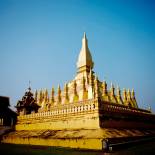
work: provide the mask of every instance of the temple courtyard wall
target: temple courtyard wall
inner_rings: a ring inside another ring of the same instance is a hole
[[[132,121],[127,121],[120,119],[115,120],[115,116],[121,115],[122,106],[118,106],[115,109],[115,105],[104,105],[105,109],[100,106],[103,111],[99,111],[98,100],[87,100],[84,104],[79,102],[75,104],[62,105],[54,106],[51,111],[40,112],[31,114],[18,116],[17,123],[15,127],[15,131],[9,133],[3,136],[2,143],[24,144],[37,145],[65,147],[73,148],[86,149],[101,150],[106,147],[106,142],[105,144],[106,139],[124,138],[147,137],[145,136],[155,135],[154,125],[152,128],[152,124],[147,124],[142,122]],[[137,115],[139,111],[135,110],[128,109],[123,107],[123,110],[127,113],[127,118],[132,114]],[[110,119],[106,120],[105,118],[110,113]],[[144,118],[146,112],[144,110]],[[136,128],[139,126],[140,128]]]
[[[74,115],[76,114],[72,114],[68,116],[62,115],[64,116],[60,115],[59,116],[54,118],[49,114],[49,116],[35,118],[31,118],[27,119],[27,121],[16,125],[15,128],[17,130],[46,130],[44,129],[52,130],[56,130],[75,129],[79,129],[83,128],[88,129],[92,129],[99,128],[99,120],[98,113],[93,112],[92,114],[91,112],[86,114],[82,113],[80,115],[76,116]]]
[[[44,129],[53,130],[62,130],[69,129],[73,130],[78,129],[94,129],[99,128],[99,119],[98,104],[97,100],[88,100],[85,104],[81,103],[65,105],[59,105],[59,107],[55,106],[53,108],[51,111],[35,113],[21,116],[18,116],[17,120],[17,124],[15,127],[16,130],[46,130]]]
[[[83,149],[87,149],[102,150],[102,143],[100,139],[81,139],[83,138],[79,139],[54,139],[38,138],[32,138],[34,137],[28,138],[23,138],[18,137],[14,138],[8,138],[2,142],[8,143],[19,144],[39,145],[46,146],[54,146],[61,147],[74,148]]]
[[[155,132],[150,130],[146,131],[123,129],[115,129],[101,128],[99,129],[89,129],[69,130],[33,130],[29,131],[27,130],[22,130],[11,132],[8,134],[4,136],[2,141],[3,143],[24,144],[35,145],[52,146],[56,146],[73,148],[84,149],[101,150],[105,148],[106,148],[106,142],[105,144],[106,139],[110,139],[110,138],[114,139],[121,138],[129,138],[129,139],[137,137],[144,137],[147,135],[152,134],[150,135],[155,135]]]

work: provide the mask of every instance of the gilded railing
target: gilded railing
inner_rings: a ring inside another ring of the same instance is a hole
[[[73,114],[88,112],[92,112],[93,111],[98,110],[98,104],[97,100],[91,99],[92,100],[87,100],[80,102],[73,103],[62,105],[55,105],[55,106],[53,105],[50,109],[52,110],[46,111],[35,113],[24,115],[18,116],[18,120],[33,118],[45,117],[56,116],[66,115]]]

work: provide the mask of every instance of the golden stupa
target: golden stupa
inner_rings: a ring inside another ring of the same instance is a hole
[[[77,63],[77,74],[73,80],[65,84],[62,90],[58,84],[57,92],[56,94],[54,88],[52,88],[50,94],[46,88],[46,90],[42,90],[34,92],[34,101],[33,98],[33,94],[30,88],[21,101],[18,102],[16,107],[19,115],[17,119],[17,123],[14,131],[8,134],[3,137],[3,142],[7,143],[39,145],[56,146],[76,148],[103,150],[106,146],[105,140],[112,138],[118,139],[122,138],[126,139],[130,137],[143,137],[149,135],[153,135],[155,132],[155,115],[148,110],[140,109],[137,104],[134,90],[124,89],[122,93],[119,87],[115,88],[113,83],[108,91],[106,81],[100,81],[93,71],[94,63],[88,46],[88,42],[85,32],[82,41],[82,46]]]

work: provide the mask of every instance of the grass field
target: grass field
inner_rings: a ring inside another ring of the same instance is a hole
[[[54,147],[42,146],[23,145],[7,144],[0,143],[0,155],[155,155],[155,141],[151,141],[153,142],[149,142],[141,144],[126,148],[121,148],[121,150],[113,151],[115,152],[105,153],[101,151],[82,150],[71,149],[67,148]]]
[[[9,144],[5,144],[1,143],[0,146],[0,155],[101,155],[104,153],[102,152],[96,151],[82,150],[84,151],[80,150],[71,149],[56,147],[49,147],[43,146],[21,145]]]

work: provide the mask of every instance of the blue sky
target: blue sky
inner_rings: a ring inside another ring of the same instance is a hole
[[[94,70],[102,82],[105,78],[109,86],[112,81],[115,86],[119,85],[121,89],[126,88],[135,89],[138,103],[141,108],[146,108],[150,105],[155,113],[155,95],[154,91],[155,87],[155,13],[155,2],[150,0],[77,0],[0,0],[0,95],[5,96],[9,96],[12,108],[16,104],[17,100],[21,98],[28,86],[29,79],[31,82],[32,90],[37,89],[46,88],[50,90],[53,85],[56,89],[59,83],[62,89],[64,83],[73,79],[76,73],[76,62],[81,46],[81,41],[84,30],[87,35],[89,46],[95,65]]]

